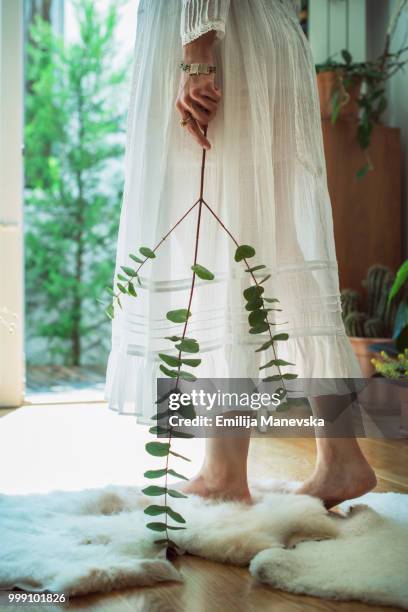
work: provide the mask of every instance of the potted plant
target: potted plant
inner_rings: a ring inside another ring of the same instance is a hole
[[[387,107],[386,82],[397,72],[404,67],[408,60],[405,56],[408,48],[403,46],[394,52],[390,51],[391,41],[403,9],[408,5],[408,0],[400,0],[396,10],[390,21],[382,54],[375,60],[364,62],[354,62],[352,56],[348,50],[341,50],[341,61],[337,61],[331,57],[326,62],[316,65],[318,87],[322,119],[331,119],[333,125],[339,117],[356,121],[357,139],[359,144],[365,155],[366,162],[356,173],[357,178],[363,178],[373,167],[368,151],[371,140],[372,130],[375,124],[380,122],[381,116]]]
[[[368,270],[366,279],[362,283],[367,292],[367,307],[364,311],[360,309],[361,297],[357,291],[346,289],[341,292],[343,319],[346,331],[349,337],[363,374],[367,378],[374,374],[374,367],[371,360],[373,356],[371,347],[377,345],[383,347],[392,345],[392,339],[398,304],[398,299],[396,295],[393,300],[388,299],[393,285],[394,275],[388,267],[381,265],[373,265]]]
[[[375,368],[376,372],[388,382],[397,387],[400,410],[400,432],[404,437],[408,437],[408,348],[405,348],[404,352],[400,353],[395,357],[391,356],[384,351],[380,353],[379,357],[372,359],[372,363]]]

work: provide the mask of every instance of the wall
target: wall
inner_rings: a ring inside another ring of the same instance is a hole
[[[402,206],[403,214],[401,231],[404,257],[408,257],[408,137],[408,85],[407,68],[405,72],[401,71],[394,76],[388,83],[387,88],[389,105],[387,110],[384,114],[384,123],[393,127],[399,127],[401,131],[402,155]],[[400,0],[390,0],[386,2],[375,0],[370,0],[367,4],[367,59],[373,59],[381,55],[390,18],[394,13]],[[406,7],[399,20],[398,26],[394,36],[391,50],[395,50],[401,47],[406,40],[408,31],[408,11]],[[408,54],[404,55],[408,58]]]

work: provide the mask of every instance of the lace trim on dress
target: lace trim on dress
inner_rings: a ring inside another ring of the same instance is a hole
[[[201,36],[211,31],[215,30],[217,34],[217,39],[222,39],[225,34],[225,24],[220,21],[213,21],[215,22],[204,23],[200,24],[199,28],[189,32],[182,32],[182,44],[185,45],[195,40]]]

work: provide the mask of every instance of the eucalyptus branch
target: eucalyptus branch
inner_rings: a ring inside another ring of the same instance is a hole
[[[136,278],[140,284],[139,272],[148,259],[154,259],[161,245],[185,218],[198,206],[193,263],[191,267],[192,275],[187,307],[167,312],[166,318],[173,323],[184,323],[181,335],[165,337],[174,344],[177,354],[159,353],[161,373],[176,380],[173,392],[179,392],[179,380],[194,381],[198,379],[190,372],[185,370],[181,366],[197,367],[202,361],[196,357],[199,350],[199,342],[194,338],[187,338],[188,321],[191,316],[191,309],[195,287],[196,277],[210,281],[215,279],[214,274],[198,262],[198,252],[202,215],[204,207],[211,213],[236,246],[235,262],[243,261],[253,283],[243,291],[251,334],[261,334],[267,331],[270,338],[258,348],[256,352],[272,349],[273,359],[261,366],[260,370],[276,366],[278,374],[261,379],[265,382],[281,380],[283,387],[283,397],[287,396],[285,381],[296,378],[296,374],[283,373],[281,367],[295,365],[277,358],[276,345],[277,341],[286,341],[289,337],[288,333],[272,334],[271,326],[279,324],[269,321],[269,311],[282,311],[266,305],[280,301],[275,298],[264,297],[264,284],[271,276],[267,274],[260,282],[254,272],[265,269],[265,265],[250,266],[247,260],[255,256],[255,249],[249,245],[241,245],[204,198],[204,188],[206,149],[202,150],[199,198],[171,228],[153,249],[141,247],[138,252],[146,258],[142,259],[137,255],[129,253],[129,258],[139,264],[136,269],[126,266],[121,266],[122,273],[117,274],[118,293],[110,290],[113,300],[106,313],[113,319],[115,302],[120,306],[120,295],[124,294],[136,298],[137,294],[133,283]],[[151,504],[143,511],[150,516],[164,516],[163,521],[148,522],[146,526],[153,531],[161,532],[166,536],[154,542],[166,547],[167,558],[171,559],[178,554],[177,544],[170,539],[169,530],[177,530],[184,529],[185,519],[168,505],[168,497],[180,498],[188,497],[179,491],[169,488],[168,479],[169,474],[188,481],[186,477],[170,468],[170,455],[188,461],[188,458],[175,452],[172,447],[173,437],[189,438],[193,435],[176,431],[173,426],[162,427],[159,423],[170,414],[169,409],[163,411],[158,408],[153,418],[158,424],[150,428],[148,432],[167,438],[167,442],[152,441],[145,445],[146,451],[152,456],[165,457],[165,467],[157,470],[147,470],[144,475],[149,479],[164,478],[164,486],[151,485],[143,489],[145,495],[153,497],[164,496],[164,505]],[[192,404],[188,406],[180,406],[175,412],[182,416],[190,416],[194,409]],[[156,401],[158,405],[168,397],[170,393]],[[183,353],[194,354],[194,358],[185,358]],[[178,525],[169,524],[169,519],[173,519]]]

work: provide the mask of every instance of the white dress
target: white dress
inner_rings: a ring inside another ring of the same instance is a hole
[[[290,340],[278,343],[278,356],[296,365],[284,370],[312,380],[362,376],[342,323],[330,200],[328,195],[314,63],[291,0],[141,0],[138,15],[133,79],[128,124],[124,194],[117,251],[117,272],[122,265],[134,265],[128,256],[142,246],[153,248],[197,199],[199,194],[201,150],[179,123],[180,118],[174,107],[180,76],[181,46],[210,30],[216,30],[216,80],[222,91],[222,104],[207,133],[213,147],[207,155],[204,198],[238,240],[257,249],[251,264],[265,264],[271,277],[265,284],[265,295],[278,298],[283,312],[275,312],[276,329],[290,334]],[[112,409],[148,420],[155,410],[156,378],[160,376],[158,352],[174,352],[173,344],[164,337],[180,333],[182,326],[166,320],[167,311],[187,307],[191,280],[197,213],[196,208],[160,247],[156,258],[142,267],[138,298],[122,297],[123,310],[116,308],[107,376],[106,395]],[[210,213],[204,208],[197,261],[215,274],[215,281],[197,281],[186,335],[198,339],[202,364],[193,371],[197,376],[222,378],[259,377],[258,366],[273,357],[253,350],[268,338],[250,334],[242,291],[250,282],[243,266],[234,261],[235,246]]]

